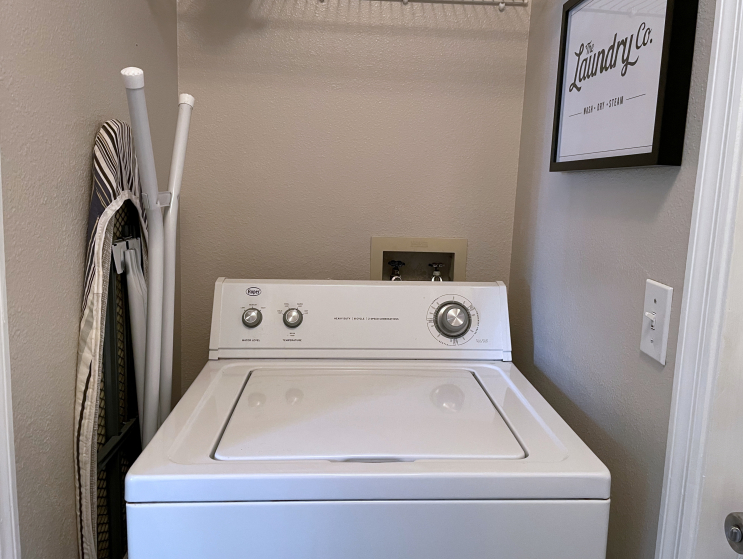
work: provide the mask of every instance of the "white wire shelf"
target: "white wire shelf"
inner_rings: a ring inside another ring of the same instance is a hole
[[[498,0],[367,0],[369,1],[400,2],[404,4],[413,3],[451,4],[462,5],[476,5],[497,6],[501,12],[507,7],[526,7],[528,4],[528,0],[508,0],[504,1]]]

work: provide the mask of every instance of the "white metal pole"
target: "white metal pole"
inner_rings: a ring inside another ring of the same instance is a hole
[[[147,318],[147,289],[140,265],[140,255],[138,250],[125,250],[124,255],[125,267],[132,347],[134,360],[135,380],[138,410],[140,436],[143,436],[144,404],[144,394],[146,378],[145,369]]]
[[[180,193],[191,115],[194,104],[194,97],[182,93],[179,97],[179,109],[170,172],[168,189],[171,194],[170,206],[164,211],[164,271],[163,316],[160,373],[160,424],[164,422],[171,410],[173,355],[176,255],[177,225]]]
[[[144,416],[142,430],[142,446],[146,446],[157,431],[160,375],[159,373],[161,346],[163,287],[163,226],[162,215],[158,200],[158,186],[144,90],[144,77],[142,69],[131,67],[121,71],[126,89],[135,148],[138,161],[144,202],[148,225],[148,246],[147,335],[145,355],[145,367]]]

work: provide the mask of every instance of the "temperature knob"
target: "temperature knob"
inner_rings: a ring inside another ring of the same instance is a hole
[[[295,308],[292,308],[285,311],[283,315],[283,321],[286,326],[290,328],[296,328],[303,322],[303,317],[302,312]]]
[[[438,331],[443,335],[449,338],[461,338],[468,330],[471,323],[471,319],[469,311],[460,303],[450,301],[440,305],[435,314],[435,324]]]
[[[258,326],[262,321],[262,314],[260,310],[255,308],[250,308],[245,310],[242,316],[242,321],[245,326],[249,328],[253,328]]]

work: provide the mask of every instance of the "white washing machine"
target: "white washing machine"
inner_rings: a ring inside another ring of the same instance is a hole
[[[512,364],[506,289],[502,283],[286,281],[231,280],[221,278],[216,283],[208,363],[126,476],[127,517],[130,559],[260,558],[271,559],[604,559],[609,513],[610,472]]]

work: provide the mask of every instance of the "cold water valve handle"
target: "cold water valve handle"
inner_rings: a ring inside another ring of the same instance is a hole
[[[433,271],[431,281],[437,282],[444,281],[441,275],[441,269],[446,265],[442,263],[429,263],[429,267],[433,267]]]

